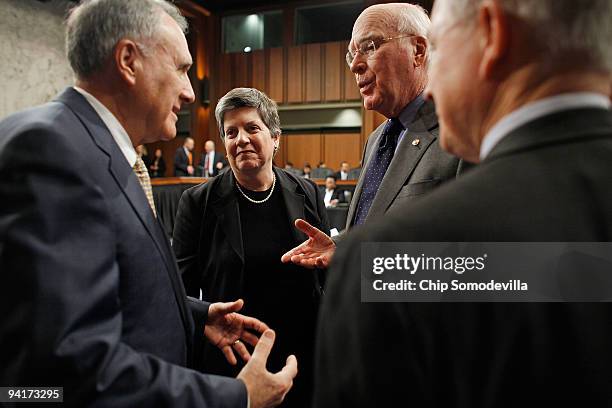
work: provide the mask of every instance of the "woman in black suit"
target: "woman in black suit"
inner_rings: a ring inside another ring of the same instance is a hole
[[[199,297],[201,289],[203,298],[212,302],[243,298],[245,302],[244,313],[261,319],[277,332],[276,343],[269,360],[268,369],[275,370],[282,368],[288,355],[293,354],[297,356],[300,372],[283,405],[287,407],[309,407],[312,390],[312,371],[315,327],[323,280],[322,271],[307,269],[291,264],[283,264],[280,260],[284,253],[308,238],[294,227],[294,221],[301,217],[323,231],[329,231],[327,216],[320,191],[313,182],[273,166],[272,161],[280,141],[280,123],[275,103],[259,90],[248,88],[236,88],[219,100],[215,113],[221,135],[224,142],[231,170],[185,192],[180,200],[173,236],[173,244],[186,290],[189,295]],[[206,345],[203,365],[208,372],[226,375],[236,375],[240,368],[229,366],[219,351]],[[245,347],[239,343],[234,348]]]

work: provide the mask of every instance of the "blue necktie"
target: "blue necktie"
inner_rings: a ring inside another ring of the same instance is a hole
[[[399,137],[404,128],[399,120],[391,118],[385,126],[379,147],[375,153],[367,168],[361,194],[360,196],[354,221],[354,225],[358,225],[363,224],[382,181],[392,159],[398,142]]]

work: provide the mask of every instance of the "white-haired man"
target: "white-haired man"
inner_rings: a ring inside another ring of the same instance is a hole
[[[76,77],[76,85],[63,92],[55,101],[5,118],[0,124],[0,298],[3,317],[0,323],[0,383],[4,386],[62,386],[65,406],[86,407],[226,407],[239,408],[275,406],[281,402],[298,370],[295,358],[290,356],[283,371],[272,375],[264,367],[275,337],[263,322],[236,313],[242,306],[242,301],[208,304],[185,296],[173,254],[155,211],[148,172],[133,146],[175,137],[177,116],[182,104],[194,102],[194,95],[187,73],[192,61],[184,34],[186,22],[174,5],[162,0],[85,0],[70,13],[67,25],[67,54]],[[197,367],[196,358],[205,338],[221,349],[230,363],[236,363],[235,353],[249,361],[236,379],[204,375],[187,367]],[[243,342],[256,345],[252,358]],[[264,333],[260,339],[248,329]]]
[[[428,81],[427,68],[429,56],[429,50],[427,38],[430,22],[426,13],[420,6],[403,3],[390,3],[370,6],[359,16],[354,25],[346,59],[359,87],[365,109],[377,111],[388,119],[369,136],[362,159],[363,167],[348,210],[346,228],[376,220],[395,209],[410,204],[448,180],[456,178],[462,168],[460,160],[442,150],[438,142],[439,127],[433,103],[425,100],[423,93]],[[335,250],[335,243],[325,234],[299,219],[295,225],[311,238],[282,256],[283,262],[292,262],[308,267],[327,267]]]
[[[345,406],[358,407],[411,405],[425,407],[609,406],[612,402],[612,351],[608,340],[612,338],[612,308],[608,304],[510,303],[377,303],[360,303],[360,243],[365,242],[453,242],[612,241],[612,117],[608,97],[612,55],[612,3],[608,0],[435,0],[430,39],[434,48],[428,93],[435,101],[441,125],[441,143],[446,150],[480,164],[465,176],[438,189],[414,205],[346,238],[340,245],[329,273],[328,288],[320,316],[315,404],[317,408]]]

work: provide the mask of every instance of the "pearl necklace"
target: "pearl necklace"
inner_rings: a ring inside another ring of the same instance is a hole
[[[255,204],[261,204],[269,200],[274,190],[276,178],[275,174],[273,172],[273,181],[272,186],[270,190],[270,193],[264,199],[260,200],[255,200],[250,197],[244,193],[244,192],[241,188],[238,182],[236,180],[236,186],[240,193],[249,201]]]

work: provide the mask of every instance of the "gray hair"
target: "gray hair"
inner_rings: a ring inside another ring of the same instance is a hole
[[[364,12],[375,12],[380,13],[383,23],[389,31],[388,35],[416,35],[428,39],[429,32],[431,23],[426,10],[419,5],[404,3],[389,3],[385,4],[378,4],[368,7]],[[425,66],[427,66],[429,59],[429,46],[426,55]]]
[[[220,99],[216,106],[215,113],[216,120],[219,128],[221,138],[225,138],[224,123],[224,115],[229,111],[244,107],[249,107],[256,108],[261,119],[271,132],[271,136],[277,136],[281,134],[280,121],[276,103],[264,93],[254,88],[235,88],[230,91]]]
[[[158,29],[162,13],[168,14],[179,26],[185,34],[188,25],[186,20],[175,5],[165,0],[84,0],[70,12],[67,22],[66,37],[66,53],[71,66],[78,79],[84,79],[101,70],[112,54],[117,43],[122,39],[127,38],[155,43],[155,35]]]
[[[400,8],[400,12],[396,17],[398,34],[413,34],[427,38],[430,27],[430,20],[425,9],[418,5],[412,4],[405,4],[405,7]]]
[[[576,51],[586,53],[591,61],[581,61],[580,64],[588,64],[607,71],[612,71],[612,48],[609,43],[612,33],[612,0],[501,0],[501,4],[506,11],[525,21],[534,31],[534,39],[542,45],[546,56],[556,59],[564,57],[567,53]],[[452,7],[450,15],[454,15],[456,20],[469,18],[475,14],[482,0],[453,0],[446,2],[447,6]]]

